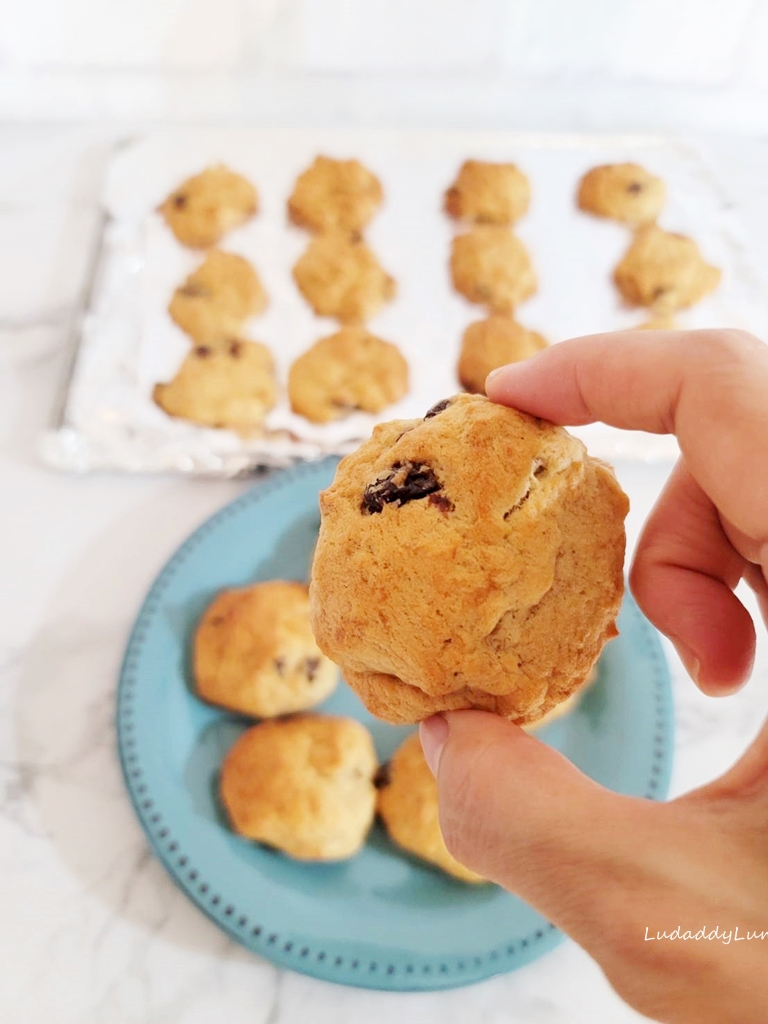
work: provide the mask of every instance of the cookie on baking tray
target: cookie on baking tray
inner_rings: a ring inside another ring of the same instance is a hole
[[[318,341],[295,361],[289,370],[288,395],[292,410],[315,423],[323,423],[342,418],[357,410],[375,414],[404,396],[408,389],[408,364],[396,346],[371,334],[362,326],[352,325]]]
[[[481,225],[453,238],[450,265],[453,284],[456,290],[472,302],[487,306],[494,312],[509,313],[520,303],[534,294],[537,287],[536,276],[527,251],[522,242],[507,229],[496,225]]]
[[[273,580],[249,586],[221,591],[207,608],[197,628],[194,639],[193,672],[195,691],[205,701],[244,715],[265,718],[303,711],[319,704],[332,693],[338,683],[338,669],[318,648],[309,623],[308,586],[299,582]]]
[[[264,721],[245,732],[228,752],[221,770],[220,795],[235,832],[276,848],[297,859],[313,861],[338,860],[351,857],[360,849],[369,831],[375,813],[376,793],[373,780],[378,765],[370,732],[353,719],[314,714]]]
[[[425,760],[417,733],[412,733],[398,748],[377,776],[377,811],[393,841],[409,853],[438,867],[448,874],[465,882],[480,883],[486,880],[457,861],[447,849],[440,828],[437,783]]]
[[[216,245],[227,232],[244,223],[257,212],[258,200],[256,188],[245,178],[221,164],[208,168],[179,185],[159,207],[159,211],[180,243],[193,248],[206,248]]]
[[[319,155],[310,167],[299,176],[288,202],[289,219],[297,225],[316,232],[339,231],[347,233],[361,232],[381,206],[383,195],[381,184],[377,177],[357,160],[338,160]]]
[[[547,341],[541,334],[527,329],[508,316],[492,315],[487,318],[470,324],[464,332],[457,369],[457,375],[462,386],[466,391],[485,394],[485,379],[491,371],[507,364],[523,360],[547,347]]]
[[[335,318],[344,323],[366,320],[374,315],[388,301],[394,297],[396,289],[395,282],[381,267],[374,253],[359,236],[349,236],[339,231],[315,236],[293,269],[294,280],[302,294],[318,315]]]
[[[514,164],[467,160],[462,165],[455,181],[447,190],[444,197],[444,209],[449,216],[458,220],[509,226],[513,224],[527,212],[530,202],[530,184],[525,174]]]
[[[263,311],[267,304],[267,297],[259,278],[252,266],[244,257],[213,248],[204,261],[175,291],[168,308],[169,313],[174,322],[195,341],[201,344],[213,343],[229,336],[237,335],[246,319]]]
[[[651,223],[658,218],[666,198],[666,189],[663,181],[635,163],[623,163],[595,167],[586,173],[580,181],[577,197],[578,206],[583,210],[595,215],[616,220],[635,226]]]
[[[225,342],[209,346],[196,346],[186,357],[171,382],[154,385],[152,400],[169,415],[209,427],[231,429],[246,437],[260,432],[265,418],[276,402],[276,390],[274,364],[270,350],[260,343],[231,338]]]
[[[614,271],[614,280],[624,299],[630,304],[651,307],[657,315],[667,315],[693,305],[716,288],[721,280],[721,270],[705,262],[696,243],[690,237],[665,231],[655,225],[648,225],[637,230],[631,245]]]
[[[320,494],[321,524],[310,584],[311,622],[319,647],[340,666],[345,679],[373,714],[393,723],[412,723],[442,710],[479,707],[523,724],[535,721],[582,686],[605,643],[617,634],[615,622],[623,592],[624,519],[629,505],[610,468],[587,454],[583,444],[563,429],[474,395],[462,394],[437,404],[422,420],[393,421],[376,427],[371,438],[339,464],[332,484]]]

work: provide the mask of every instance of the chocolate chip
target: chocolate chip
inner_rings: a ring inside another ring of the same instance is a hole
[[[320,665],[320,659],[316,656],[311,658],[307,658],[305,662],[305,671],[308,682],[313,682],[315,678]]]
[[[218,626],[224,622],[224,616],[215,616],[210,619],[210,624],[213,626]]]
[[[286,664],[284,657],[278,657],[273,660],[273,664],[275,669],[279,676],[284,676]]]
[[[187,199],[186,195],[182,194],[178,194],[173,197],[173,205],[178,209],[184,209],[187,203]]]
[[[190,283],[185,285],[178,289],[179,293],[188,297],[209,297],[211,294],[211,290],[204,286]]]
[[[663,286],[659,286],[654,289],[653,294],[653,298],[657,299],[664,295],[668,289]]]
[[[448,398],[438,402],[429,409],[425,415],[424,419],[432,418],[442,412],[452,404],[452,398]]]
[[[382,789],[391,783],[390,762],[386,762],[377,769],[373,779],[373,783],[376,789]]]
[[[212,349],[207,346],[200,346],[194,349],[195,355],[199,358],[205,358],[209,357],[212,353]]]
[[[387,475],[376,480],[366,488],[360,506],[363,513],[372,514],[382,512],[385,504],[395,503],[398,507],[411,501],[427,497],[441,490],[442,485],[430,467],[422,463],[416,464],[409,462],[395,462]]]
[[[229,351],[231,355],[235,358],[239,358],[242,353],[243,346],[240,341],[235,340],[230,343],[229,347]]]
[[[547,472],[547,467],[545,463],[535,458],[534,463],[533,473],[534,477],[539,477]]]
[[[428,502],[446,513],[454,510],[455,506],[452,501],[443,494],[439,493],[433,493],[429,495]]]
[[[626,192],[633,194],[637,194],[641,192],[644,187],[642,183],[635,181],[629,183],[626,187]]]

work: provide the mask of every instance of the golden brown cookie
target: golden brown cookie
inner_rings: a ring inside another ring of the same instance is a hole
[[[204,345],[237,335],[246,319],[263,311],[267,304],[267,296],[255,271],[249,262],[241,256],[215,249],[210,251],[205,260],[174,293],[168,311],[173,321],[195,341]]]
[[[376,337],[359,325],[343,327],[339,332],[320,340],[294,362],[289,371],[288,392],[292,410],[315,423],[323,423],[342,418],[357,410],[376,414],[404,396],[408,389],[408,364],[397,347]]]
[[[509,163],[497,163],[469,160],[461,166],[455,182],[445,193],[444,206],[446,213],[453,218],[459,220],[510,226],[522,217],[528,210],[530,201],[530,185],[527,177],[516,165]]]
[[[447,849],[440,828],[437,783],[425,760],[417,732],[413,733],[403,742],[377,776],[378,795],[377,810],[391,838],[406,851],[440,868],[448,874],[465,882],[480,883],[486,880],[457,861]]]
[[[321,524],[310,584],[311,621],[319,647],[340,666],[344,677],[373,714],[393,723],[415,722],[443,709],[481,708],[521,723],[533,722],[582,686],[605,643],[617,634],[615,622],[623,591],[624,519],[629,505],[610,468],[587,454],[583,444],[563,429],[474,395],[462,394],[433,406],[424,419],[394,421],[374,427],[372,438],[340,462],[332,485],[320,494]]]
[[[257,212],[258,198],[254,186],[245,178],[222,165],[215,165],[188,179],[175,189],[158,209],[181,244],[196,248],[205,248],[216,245],[227,232],[244,223]]]
[[[546,340],[540,333],[526,329],[508,316],[491,314],[487,319],[470,324],[464,333],[457,369],[458,379],[466,391],[485,394],[485,381],[489,373],[496,368],[525,359],[548,346]]]
[[[453,239],[450,264],[453,283],[456,290],[472,302],[488,306],[494,312],[511,313],[517,305],[534,294],[537,287],[537,280],[527,250],[521,241],[505,228],[493,225],[481,225]]]
[[[717,287],[721,278],[720,270],[704,261],[695,242],[684,235],[667,232],[654,225],[649,225],[638,230],[632,243],[614,272],[614,280],[624,299],[630,304],[651,307],[657,315],[670,314],[693,305]]]
[[[584,175],[579,184],[577,203],[581,209],[594,215],[614,219],[635,226],[655,222],[665,202],[666,189],[663,181],[635,163],[622,163],[595,167]]]
[[[193,667],[195,690],[203,700],[241,714],[264,718],[297,712],[316,706],[332,693],[338,683],[338,669],[318,648],[310,627],[308,589],[304,583],[275,580],[242,588],[223,590],[205,611],[195,633]]]
[[[316,232],[339,231],[349,234],[362,231],[380,207],[383,199],[383,191],[378,178],[357,160],[338,160],[319,155],[310,167],[299,176],[288,202],[289,220],[300,226]]]
[[[522,727],[528,732],[535,732],[551,724],[555,721],[572,713],[579,705],[585,693],[597,679],[597,670],[594,666],[582,688],[573,694],[564,701],[554,707],[541,718],[534,722]]]
[[[351,857],[360,849],[370,828],[375,813],[376,791],[372,780],[378,764],[371,736],[359,722],[345,718],[309,714],[262,722],[245,732],[230,750],[221,768],[220,795],[235,832],[276,848],[297,859],[313,861],[339,860]]]
[[[375,255],[358,236],[351,237],[339,232],[315,236],[294,267],[293,276],[302,294],[318,315],[333,317],[344,323],[366,320],[374,315],[385,303],[393,298],[396,290],[395,281],[381,267]]]
[[[152,400],[169,415],[210,427],[231,429],[246,437],[258,433],[268,412],[275,405],[276,391],[273,360],[270,350],[260,343],[231,339],[227,343],[194,348],[183,361],[175,377],[168,383],[155,385]]]

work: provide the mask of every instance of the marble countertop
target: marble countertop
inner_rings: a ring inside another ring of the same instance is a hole
[[[243,489],[244,483],[107,475],[71,478],[42,468],[37,455],[38,434],[48,426],[66,363],[68,326],[83,283],[88,244],[95,226],[101,174],[110,143],[135,127],[45,127],[0,125],[0,479],[2,483],[0,557],[5,579],[0,617],[0,934],[0,1019],[17,1024],[45,1020],[60,1024],[200,1024],[216,1019],[253,1024],[349,1024],[403,1020],[415,1024],[552,1024],[623,1023],[642,1019],[616,998],[597,967],[570,941],[528,968],[464,989],[432,994],[388,994],[342,988],[276,969],[232,943],[179,892],[150,853],[124,791],[116,755],[113,719],[118,666],[134,615],[157,570],[191,529]],[[768,709],[768,643],[762,631],[753,682],[735,697],[719,702],[705,698],[689,682],[669,644],[676,699],[677,745],[672,791],[677,794],[713,777],[732,763],[758,729]],[[768,293],[768,189],[764,173],[768,142],[720,138],[705,142],[723,187],[723,199],[742,212],[744,272],[758,273]],[[628,526],[631,545],[669,470],[662,465],[628,464],[616,467],[633,504]]]

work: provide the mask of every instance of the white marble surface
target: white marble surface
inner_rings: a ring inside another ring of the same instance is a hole
[[[41,468],[36,455],[36,438],[49,419],[64,363],[67,322],[82,283],[85,243],[93,226],[102,163],[107,144],[136,126],[113,122],[108,128],[0,126],[0,561],[4,575],[0,627],[0,1021],[19,1024],[203,1024],[214,1019],[249,1024],[349,1024],[406,1021],[410,1024],[593,1024],[596,1020],[622,1024],[641,1019],[615,997],[595,965],[571,942],[515,974],[444,994],[398,995],[344,989],[278,970],[230,942],[175,888],[149,853],[120,781],[113,726],[116,675],[128,630],[147,587],[166,558],[194,525],[242,490],[239,483],[102,476],[70,479]],[[768,707],[768,644],[762,630],[754,678],[740,695],[717,703],[698,694],[673,656],[678,739],[673,785],[675,794],[709,779],[731,763],[757,731]],[[768,191],[764,173],[768,144],[713,138],[708,145],[722,182],[723,200],[742,210],[744,266],[753,266],[768,290]],[[617,468],[632,500],[629,528],[631,542],[661,485],[666,467],[625,464]]]

